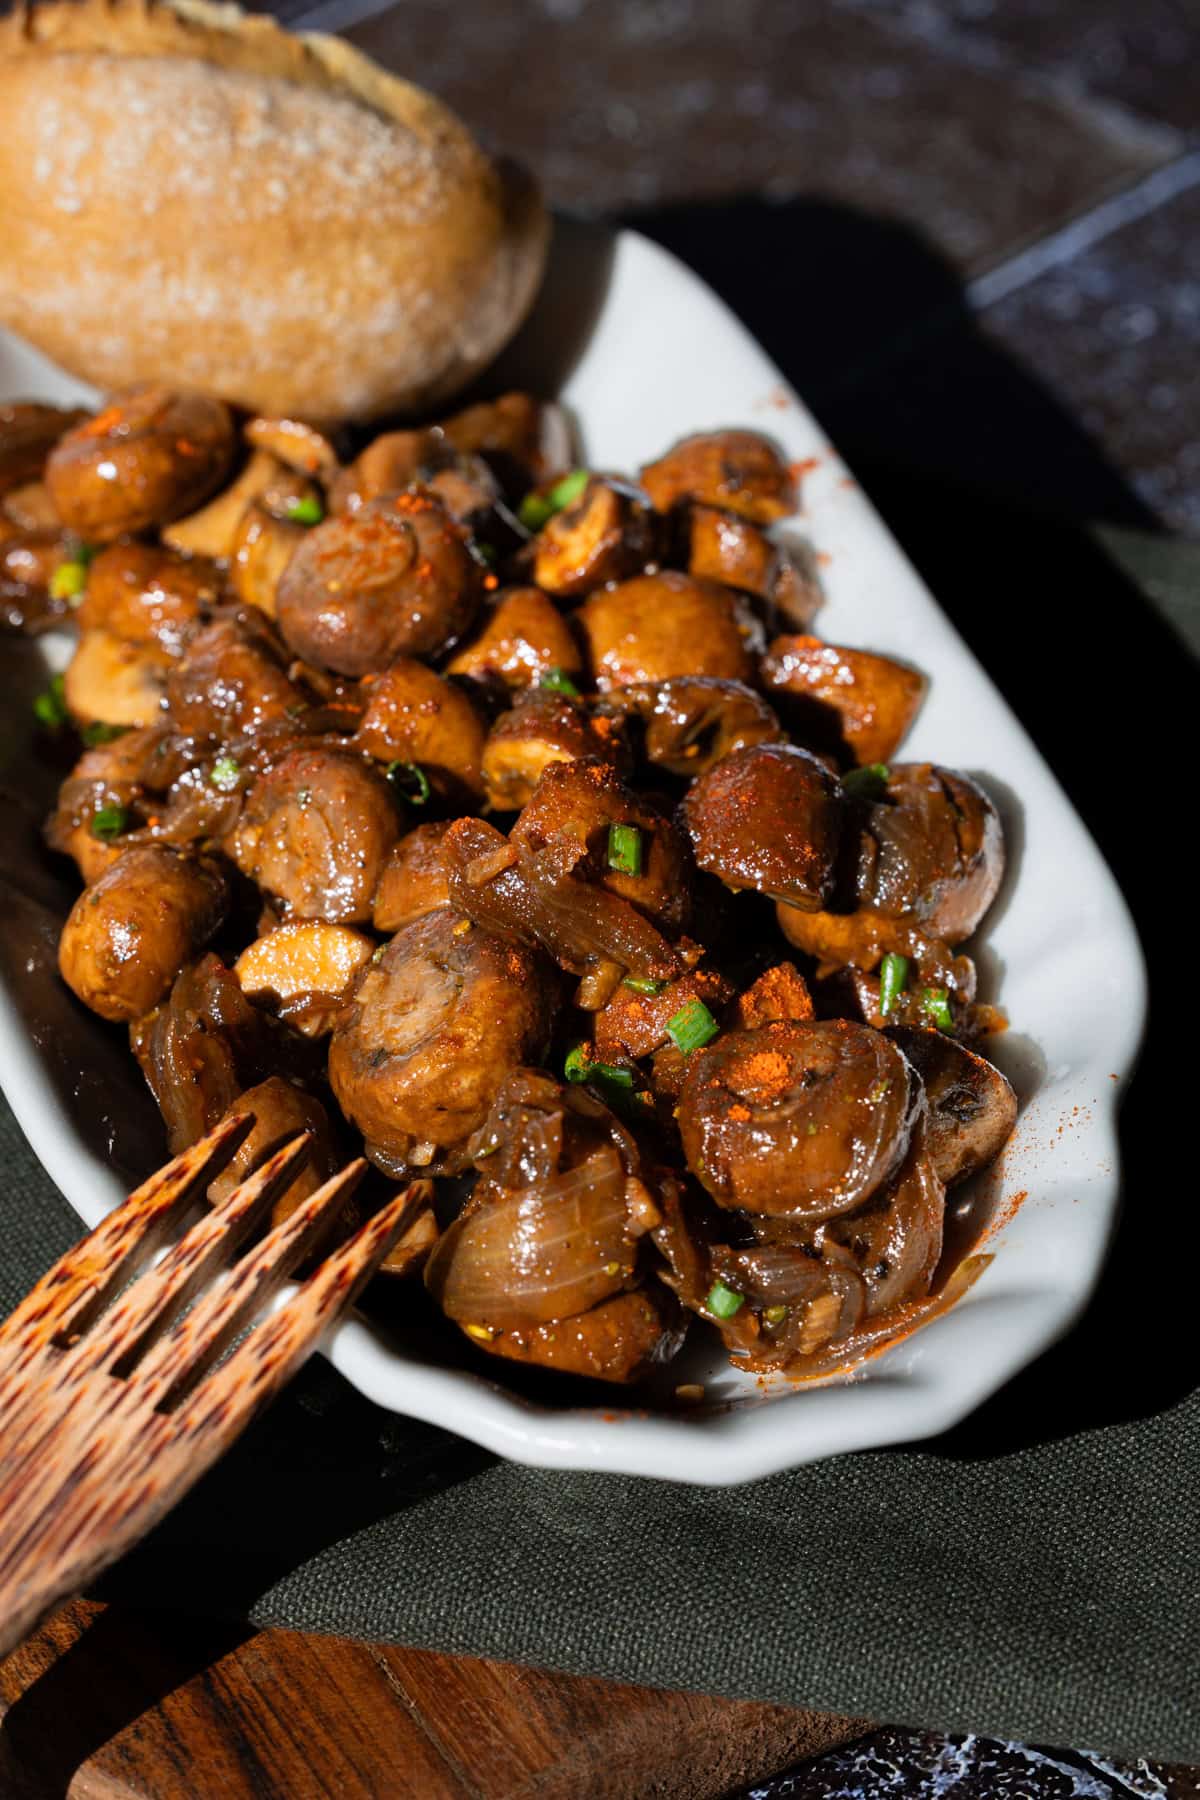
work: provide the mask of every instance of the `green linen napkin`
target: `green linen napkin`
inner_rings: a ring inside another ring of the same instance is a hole
[[[1014,573],[996,548],[955,618],[1016,702],[1092,824],[1138,912],[1155,976],[1181,1033],[1155,1032],[1124,1113],[1128,1206],[1103,1285],[1082,1326],[955,1431],[924,1447],[850,1455],[742,1487],[704,1490],[611,1476],[549,1473],[506,1464],[440,1431],[380,1412],[317,1360],[183,1505],[110,1577],[106,1591],[125,1600],[519,1661],[610,1678],[788,1703],[902,1722],[1200,1762],[1200,1616],[1196,1607],[1200,1428],[1194,1293],[1197,1235],[1188,1107],[1195,1080],[1187,1024],[1195,946],[1179,849],[1187,834],[1195,670],[1111,557],[1078,541],[1061,564],[1042,545],[1038,668],[1064,671],[1080,701],[1064,711],[1062,682],[1033,683],[1021,628],[999,603]],[[0,1305],[5,1311],[80,1230],[4,1108],[0,1113]],[[1170,611],[1169,548],[1153,540],[1154,599]],[[1179,551],[1177,584],[1194,616],[1196,551]],[[1127,807],[1116,772],[1126,765],[1136,789]],[[1126,570],[1142,566],[1133,539],[1119,558]]]

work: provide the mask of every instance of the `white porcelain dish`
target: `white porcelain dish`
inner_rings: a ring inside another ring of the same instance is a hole
[[[580,426],[589,462],[629,470],[687,432],[738,423],[769,431],[805,469],[800,529],[811,542],[827,597],[818,628],[832,640],[898,654],[931,676],[930,694],[904,754],[970,770],[985,782],[1005,813],[1012,869],[978,946],[983,973],[1014,1024],[995,1050],[1025,1099],[1014,1139],[989,1181],[991,1264],[957,1306],[850,1375],[824,1385],[756,1381],[731,1369],[718,1350],[691,1349],[684,1379],[705,1382],[707,1401],[695,1409],[643,1406],[538,1405],[506,1388],[503,1364],[483,1374],[410,1355],[399,1337],[355,1318],[327,1346],[332,1363],[372,1401],[445,1427],[508,1457],[550,1467],[622,1472],[706,1484],[735,1483],[843,1451],[926,1437],[962,1418],[1071,1324],[1093,1287],[1115,1216],[1119,1177],[1114,1115],[1144,1026],[1145,982],[1141,952],[1126,907],[1093,842],[1002,698],[958,638],[798,398],[723,304],[670,254],[629,231],[598,247],[595,236],[561,239],[554,283],[524,341],[535,356],[546,354],[566,309],[583,344],[562,391]],[[125,1189],[104,1155],[82,1136],[70,1082],[47,1082],[46,1057],[64,1058],[63,1039],[88,1025],[37,1018],[11,981],[0,992],[0,1081],[33,1148],[80,1216],[92,1225]],[[0,398],[72,399],[81,390],[12,340],[0,337]],[[589,320],[578,290],[586,278],[604,290]],[[28,715],[16,707],[1,729],[10,738]],[[46,639],[25,660],[65,652]],[[121,1099],[111,1098],[107,1118],[119,1122]]]

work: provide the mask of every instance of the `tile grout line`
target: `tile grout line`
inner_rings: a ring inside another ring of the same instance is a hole
[[[1200,148],[1186,152],[1136,182],[1103,200],[1057,229],[966,284],[963,294],[971,310],[981,311],[1031,283],[1043,274],[1108,238],[1125,226],[1143,218],[1200,183]]]
[[[348,29],[365,22],[388,9],[394,0],[319,0],[318,4],[310,7],[285,22],[287,30],[336,32]]]

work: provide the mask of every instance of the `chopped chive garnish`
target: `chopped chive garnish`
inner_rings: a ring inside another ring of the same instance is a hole
[[[577,469],[562,478],[543,495],[533,492],[525,496],[518,510],[518,519],[531,532],[538,531],[558,512],[569,506],[583,493],[589,479],[589,472],[585,469]]]
[[[890,774],[887,764],[875,763],[851,770],[842,777],[843,790],[854,799],[873,800],[881,797],[885,791]]]
[[[636,976],[628,976],[623,979],[622,985],[640,994],[655,996],[661,993],[667,985],[666,981]]]
[[[781,1304],[776,1304],[765,1309],[762,1316],[765,1322],[774,1325],[784,1322],[788,1315],[788,1306]]]
[[[428,802],[432,791],[428,777],[420,766],[412,762],[394,761],[386,766],[386,774],[407,801],[414,806],[423,806]]]
[[[641,875],[643,863],[642,834],[638,827],[627,825],[613,825],[609,827],[607,849],[607,862],[610,869],[633,876]]]
[[[87,580],[87,563],[81,559],[73,558],[60,563],[53,571],[49,583],[49,594],[52,599],[62,601],[76,600],[83,594]]]
[[[697,999],[691,999],[669,1020],[666,1028],[669,1036],[679,1050],[687,1054],[707,1044],[719,1033],[719,1025],[705,1004]]]
[[[576,684],[561,668],[553,667],[545,672],[539,679],[539,688],[573,698],[578,698],[580,691]]]
[[[320,501],[312,494],[289,502],[286,508],[286,516],[289,521],[306,526],[314,526],[322,522],[324,515],[324,510]]]
[[[564,1063],[564,1075],[570,1083],[593,1082],[603,1091],[621,1090],[621,1097],[633,1088],[634,1080],[633,1071],[619,1066],[591,1060],[588,1056],[584,1045],[580,1042],[569,1051]]]
[[[922,990],[921,1000],[922,1008],[939,1030],[949,1032],[954,1029],[954,1023],[950,1009],[948,991],[944,988],[927,987]]]
[[[96,721],[81,727],[80,735],[85,745],[90,748],[105,745],[123,736],[130,728],[124,725],[119,725]]]
[[[240,765],[234,757],[224,754],[215,760],[209,774],[209,783],[222,792],[233,792],[237,787],[240,774]]]
[[[885,1016],[891,1012],[899,996],[905,990],[909,972],[909,958],[897,953],[888,953],[883,956],[880,966],[880,1013]]]
[[[67,722],[68,714],[65,698],[64,677],[60,674],[52,677],[48,688],[34,698],[33,711],[38,721],[48,729],[57,730]]]
[[[706,1298],[707,1308],[717,1317],[723,1319],[732,1318],[744,1304],[745,1296],[727,1286],[719,1280],[712,1285]]]
[[[109,805],[97,810],[91,821],[91,832],[98,838],[108,841],[120,835],[125,830],[128,820],[127,810],[121,805]]]
[[[498,553],[494,545],[486,541],[473,539],[473,548],[476,555],[488,568],[494,568],[498,560]]]

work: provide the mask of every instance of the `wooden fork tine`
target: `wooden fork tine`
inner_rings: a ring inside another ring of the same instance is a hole
[[[155,1404],[177,1396],[194,1384],[245,1326],[262,1313],[296,1267],[327,1230],[366,1171],[366,1163],[359,1158],[337,1174],[263,1238],[262,1243],[229,1270],[155,1346],[133,1372],[130,1380],[153,1395]]]
[[[206,1377],[173,1415],[182,1431],[191,1439],[212,1431],[223,1441],[238,1430],[246,1417],[264,1404],[288,1379],[334,1323],[345,1313],[386,1255],[426,1202],[425,1184],[416,1181],[369,1219],[347,1242],[331,1253],[288,1301],[246,1337],[220,1367]]]
[[[0,1391],[0,1428],[22,1401],[22,1380],[37,1361],[57,1343],[82,1329],[93,1319],[122,1280],[137,1272],[164,1240],[173,1222],[185,1211],[199,1190],[225,1166],[254,1123],[250,1114],[240,1114],[230,1118],[151,1177],[45,1274],[0,1328],[0,1372],[6,1377]]]
[[[284,1145],[250,1176],[240,1183],[167,1252],[159,1264],[144,1272],[115,1302],[78,1347],[81,1368],[114,1364],[118,1372],[126,1372],[175,1319],[221,1262],[228,1262],[271,1204],[296,1178],[311,1152],[312,1136],[306,1131]]]
[[[149,1529],[199,1479],[346,1308],[427,1198],[418,1182],[381,1211],[315,1273],[295,1297],[257,1331],[173,1413],[156,1409],[160,1394],[137,1375],[120,1380],[95,1367],[76,1378],[83,1405],[75,1408],[66,1431],[53,1433],[32,1460],[32,1479],[0,1480],[0,1657],[16,1644],[59,1599],[82,1588]],[[307,1227],[319,1229],[353,1183],[337,1177],[297,1210],[308,1213]],[[262,1263],[264,1288],[276,1280],[276,1265]],[[303,1245],[307,1233],[302,1227],[292,1240]],[[356,1180],[362,1165],[346,1173]]]

